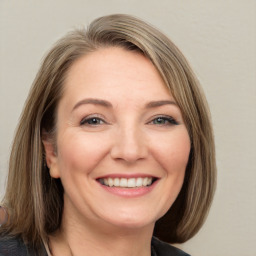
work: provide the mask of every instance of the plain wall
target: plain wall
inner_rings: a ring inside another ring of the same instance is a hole
[[[256,255],[256,96],[256,0],[227,0],[223,1],[213,0],[194,0],[190,1],[174,0],[131,0],[127,1],[115,0],[74,0],[70,1],[58,0],[51,1],[13,0],[0,0],[0,7],[0,156],[0,195],[3,195],[7,171],[7,165],[10,148],[16,125],[29,89],[45,53],[58,38],[73,28],[82,26],[87,24],[95,18],[103,15],[115,13],[125,13],[134,15],[144,19],[162,30],[178,45],[188,59],[202,83],[211,108],[216,140],[218,175],[218,185],[213,205],[206,223],[199,233],[191,240],[179,246],[184,250],[195,256],[239,256],[249,256]]]

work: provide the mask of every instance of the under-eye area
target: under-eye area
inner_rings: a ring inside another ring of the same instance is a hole
[[[96,180],[103,185],[110,187],[132,188],[144,187],[151,186],[157,179],[158,178],[152,177],[147,177],[129,178],[120,178],[116,177],[114,178],[109,177],[105,178],[100,178]]]

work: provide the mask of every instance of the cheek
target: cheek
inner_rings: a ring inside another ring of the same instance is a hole
[[[155,146],[154,154],[157,155],[156,158],[159,162],[164,168],[167,172],[169,174],[175,174],[184,173],[188,162],[190,151],[191,146],[190,143],[190,139],[188,134],[186,130],[184,129],[185,130],[178,131],[175,133],[169,135],[171,136],[166,136],[161,140],[162,142],[160,145],[158,142],[158,146]]]
[[[85,136],[85,134],[79,132],[74,134],[76,135],[66,133],[65,135],[59,137],[58,152],[58,162],[60,169],[61,176],[64,175],[64,172],[69,172],[72,174],[79,172],[86,173],[90,173],[105,155],[107,150],[105,145],[103,144],[103,140],[98,136]]]
[[[181,133],[177,133],[170,136],[165,136],[165,140],[163,140],[162,146],[155,147],[155,158],[161,166],[164,171],[164,177],[162,189],[162,196],[159,202],[162,203],[163,207],[159,216],[160,217],[164,215],[175,201],[182,187],[184,179],[186,168],[188,162],[190,151],[190,139],[186,131]]]

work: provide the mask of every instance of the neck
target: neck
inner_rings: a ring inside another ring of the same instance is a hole
[[[50,237],[50,247],[52,252],[52,256],[80,256],[84,255],[89,256],[96,256],[100,255],[109,256],[151,256],[151,240],[154,226],[140,228],[114,227],[106,223],[101,225],[97,223],[95,225],[92,221],[84,222],[82,225],[81,221],[78,223],[70,219],[66,221],[64,217],[60,230]]]

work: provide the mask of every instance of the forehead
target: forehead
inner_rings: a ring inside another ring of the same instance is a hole
[[[64,95],[71,97],[72,95],[76,94],[76,97],[94,97],[101,94],[105,97],[115,96],[136,98],[136,96],[147,96],[171,97],[169,90],[163,81],[159,73],[150,60],[140,53],[131,51],[116,47],[111,47],[107,48],[103,48],[82,57],[73,64],[68,72],[64,86]]]

